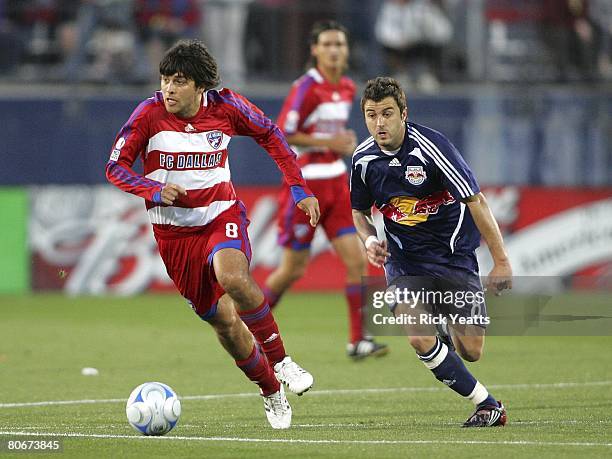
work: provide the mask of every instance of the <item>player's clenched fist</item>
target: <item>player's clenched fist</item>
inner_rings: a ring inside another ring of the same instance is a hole
[[[374,236],[370,236],[366,239],[365,244],[368,261],[373,265],[377,267],[381,267],[385,262],[387,258],[390,254],[387,248],[387,240],[380,241]]]
[[[187,193],[185,189],[179,185],[173,184],[168,182],[163,188],[161,192],[161,199],[162,203],[168,205],[172,205],[178,197],[180,195],[185,195],[186,197]]]
[[[320,216],[320,210],[318,201],[315,197],[311,196],[305,198],[301,200],[297,203],[298,208],[302,210],[307,215],[310,217],[310,222],[311,226],[315,227],[319,220]]]
[[[329,148],[334,151],[340,154],[349,156],[352,155],[357,145],[357,140],[356,133],[352,130],[346,130],[336,134],[333,138],[329,140]]]

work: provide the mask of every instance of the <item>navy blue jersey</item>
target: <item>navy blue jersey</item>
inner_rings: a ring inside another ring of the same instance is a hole
[[[461,200],[479,193],[480,189],[472,172],[453,144],[438,131],[408,121],[404,141],[399,151],[393,154],[383,152],[371,136],[358,146],[352,158],[351,195],[352,209],[365,210],[375,206],[382,213],[392,261],[437,263],[477,270],[474,252],[480,242],[480,236],[469,211]]]

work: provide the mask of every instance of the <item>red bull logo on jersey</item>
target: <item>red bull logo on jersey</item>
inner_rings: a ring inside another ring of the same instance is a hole
[[[222,142],[223,138],[223,133],[220,131],[211,131],[206,134],[206,138],[208,142],[213,149],[218,149]]]
[[[422,166],[407,166],[405,174],[405,178],[413,185],[421,185],[426,180],[427,176],[425,171]]]
[[[379,208],[380,212],[387,218],[402,225],[413,226],[428,220],[429,215],[437,214],[441,205],[448,205],[455,202],[455,198],[445,189],[422,198],[408,197],[403,196],[393,197],[390,201]]]

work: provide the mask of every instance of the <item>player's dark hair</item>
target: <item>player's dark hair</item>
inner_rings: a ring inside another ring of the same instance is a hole
[[[209,52],[206,46],[198,40],[181,40],[166,52],[161,61],[159,67],[160,76],[171,76],[178,73],[186,78],[194,80],[196,87],[201,88],[209,89],[218,85],[220,81],[217,64],[215,59]]]
[[[322,32],[333,30],[342,32],[345,36],[348,43],[349,39],[348,29],[340,23],[334,20],[319,20],[312,26],[309,38],[309,46],[316,45]],[[317,65],[316,58],[310,56],[307,64],[307,68],[313,67]]]
[[[338,22],[334,20],[320,20],[315,23],[312,28],[310,34],[309,44],[312,45],[317,44],[319,39],[320,34],[326,31],[333,30],[343,32],[348,41],[348,30],[343,25]]]
[[[405,93],[397,80],[389,77],[378,77],[367,81],[361,101],[361,110],[364,111],[364,105],[367,100],[371,100],[375,102],[379,102],[388,97],[392,97],[396,101],[401,113],[407,106]]]

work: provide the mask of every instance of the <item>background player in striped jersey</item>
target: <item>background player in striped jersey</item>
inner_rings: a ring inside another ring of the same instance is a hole
[[[388,353],[388,347],[364,336],[361,296],[361,277],[367,274],[367,264],[364,250],[356,234],[351,215],[347,173],[343,157],[351,155],[356,145],[355,132],[346,129],[355,92],[355,86],[352,80],[344,76],[348,63],[349,52],[346,28],[334,21],[320,21],[314,25],[311,32],[310,47],[313,65],[293,86],[283,105],[278,121],[289,142],[298,153],[298,161],[308,185],[318,199],[321,207],[321,225],[336,252],[347,268],[346,296],[348,304],[349,328],[350,334],[347,349],[348,355],[357,359],[373,355],[379,356]],[[267,279],[265,292],[272,308],[292,284],[303,276],[309,261],[310,247],[315,231],[303,214],[295,211],[289,188],[285,185],[281,194],[279,217],[279,242],[284,248],[280,265]]]
[[[295,204],[308,215],[308,223],[314,227],[319,219],[318,203],[304,182],[295,158],[279,129],[255,106],[242,96],[228,89],[213,90],[219,82],[216,62],[202,43],[195,41],[180,42],[167,52],[160,63],[161,90],[139,105],[119,132],[106,169],[108,180],[123,190],[144,198],[160,253],[170,277],[197,314],[212,325],[222,345],[235,360],[238,367],[260,387],[268,420],[273,428],[289,428],[291,421],[291,410],[280,381],[298,395],[312,387],[313,377],[287,356],[278,328],[262,292],[250,276],[248,268],[251,252],[247,231],[246,211],[231,183],[227,147],[233,135],[250,135],[268,152],[281,170]],[[131,167],[139,155],[144,163],[144,176],[137,174]]]
[[[351,197],[355,225],[366,248],[369,261],[376,266],[384,264],[387,281],[393,291],[398,288],[417,293],[442,292],[445,296],[423,302],[397,303],[392,306],[395,315],[410,315],[417,320],[406,328],[410,343],[423,363],[434,373],[435,377],[477,405],[474,414],[464,423],[464,427],[479,427],[505,425],[506,413],[504,406],[489,394],[486,388],[472,376],[455,350],[466,360],[472,362],[479,359],[483,351],[485,326],[488,322],[475,252],[482,236],[485,240],[495,264],[488,278],[489,287],[497,293],[511,286],[512,271],[498,226],[471,171],[455,147],[440,132],[408,121],[405,95],[397,82],[390,78],[379,77],[368,82],[361,101],[361,107],[370,136],[357,148],[352,158]],[[451,336],[436,337],[436,327],[427,320],[421,320],[421,311],[428,317],[449,319],[453,313],[463,325],[450,325]],[[371,219],[371,206],[378,208],[383,215],[387,240],[379,241]],[[452,302],[442,302],[439,298],[452,298]]]

